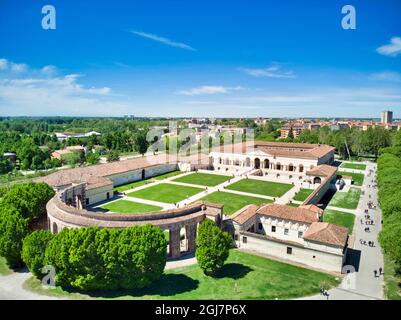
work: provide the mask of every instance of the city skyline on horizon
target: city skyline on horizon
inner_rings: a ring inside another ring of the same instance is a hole
[[[296,118],[380,118],[380,113],[387,109],[393,110],[396,120],[401,111],[401,3],[393,0],[370,3],[358,0],[352,2],[356,10],[356,30],[344,30],[341,26],[343,2],[337,0],[324,5],[311,0],[301,7],[295,0],[288,0],[281,3],[246,3],[242,1],[221,2],[217,4],[207,1],[201,4],[172,2],[128,3],[117,0],[114,6],[103,3],[95,5],[93,0],[73,4],[55,0],[50,3],[56,8],[57,26],[55,30],[43,30],[41,24],[43,3],[30,3],[23,6],[6,0],[0,13],[0,116],[84,116],[121,117],[132,113],[137,117]]]

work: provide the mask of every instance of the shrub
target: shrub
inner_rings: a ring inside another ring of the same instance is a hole
[[[206,219],[200,225],[198,231],[196,254],[197,261],[199,266],[206,275],[214,276],[223,267],[224,263],[228,257],[232,241],[231,237],[226,232],[222,232],[220,229],[212,220]]]
[[[40,230],[38,231],[34,231],[23,240],[22,253],[22,258],[24,262],[27,266],[30,271],[38,278],[43,276],[41,270],[44,265],[45,252],[47,247],[53,236],[51,232],[46,230]]]
[[[13,268],[22,266],[21,249],[22,251],[22,242],[25,237],[29,232],[27,220],[23,218],[20,214],[16,209],[12,207],[7,208],[3,206],[0,210],[0,256],[3,256],[6,260],[8,265]]]
[[[56,284],[66,287],[72,287],[84,290],[115,289],[124,288],[122,289],[143,288],[162,275],[166,261],[166,241],[163,233],[160,228],[149,225],[145,226],[138,226],[122,229],[101,229],[94,227],[75,229],[64,229],[51,240],[45,252],[45,264],[51,265],[56,268]]]

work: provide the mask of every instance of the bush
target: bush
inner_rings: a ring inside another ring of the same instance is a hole
[[[23,240],[22,253],[22,258],[24,262],[27,266],[30,271],[38,278],[43,277],[41,270],[44,265],[45,252],[47,247],[53,236],[51,232],[46,230],[38,230],[40,231],[35,231],[29,235]]]
[[[228,257],[232,241],[231,237],[226,232],[222,232],[220,229],[212,220],[206,219],[200,225],[198,231],[196,254],[197,261],[199,266],[204,272],[207,275],[214,276],[223,267],[224,263]]]
[[[166,261],[166,241],[163,233],[160,228],[149,225],[144,226],[138,226],[122,229],[101,229],[94,227],[75,229],[64,229],[51,240],[45,252],[45,264],[54,266],[56,270],[56,283],[64,287],[72,287],[84,290],[95,290],[106,289],[110,290],[140,288],[147,286],[162,275]]]
[[[21,267],[22,265],[22,260],[21,256],[22,244],[23,239],[27,236],[29,232],[27,220],[23,218],[20,214],[15,208],[11,207],[8,208],[4,207],[0,209],[0,256],[3,256],[6,260],[8,265],[12,268]]]
[[[41,216],[46,213],[46,203],[54,196],[55,192],[50,186],[45,183],[34,183],[30,182],[28,183],[20,183],[12,185],[3,196],[0,201],[0,206],[5,207],[13,207],[25,218],[30,222],[35,219],[37,219]]]

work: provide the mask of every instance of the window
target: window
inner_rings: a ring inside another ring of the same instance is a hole
[[[288,235],[289,231],[288,227],[287,229],[286,227],[284,230],[284,235]]]
[[[276,226],[272,226],[271,228],[271,232],[276,232]]]
[[[234,240],[237,241],[238,241],[238,234],[235,234],[234,236]]]
[[[287,254],[291,255],[292,253],[292,247],[287,247]]]
[[[303,232],[302,231],[298,231],[298,238],[302,238],[303,236]]]
[[[261,230],[263,229],[263,227],[262,223],[259,223],[258,225],[258,229]]]
[[[86,205],[89,205],[89,198],[86,198]]]
[[[247,237],[244,236],[242,239],[243,241],[241,242],[246,243],[247,243]]]

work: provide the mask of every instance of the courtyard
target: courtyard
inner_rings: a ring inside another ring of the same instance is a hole
[[[329,203],[329,206],[347,209],[357,209],[361,194],[361,190],[360,188],[352,187],[354,188],[350,188],[347,192],[336,192],[333,197]]]
[[[226,189],[234,190],[249,193],[256,194],[273,197],[281,197],[291,189],[294,188],[292,184],[281,183],[277,182],[257,180],[258,179],[243,179],[226,187]]]
[[[140,213],[153,212],[162,210],[162,207],[152,205],[125,200],[120,200],[110,202],[98,208],[105,209],[103,210],[108,211],[118,213]]]

